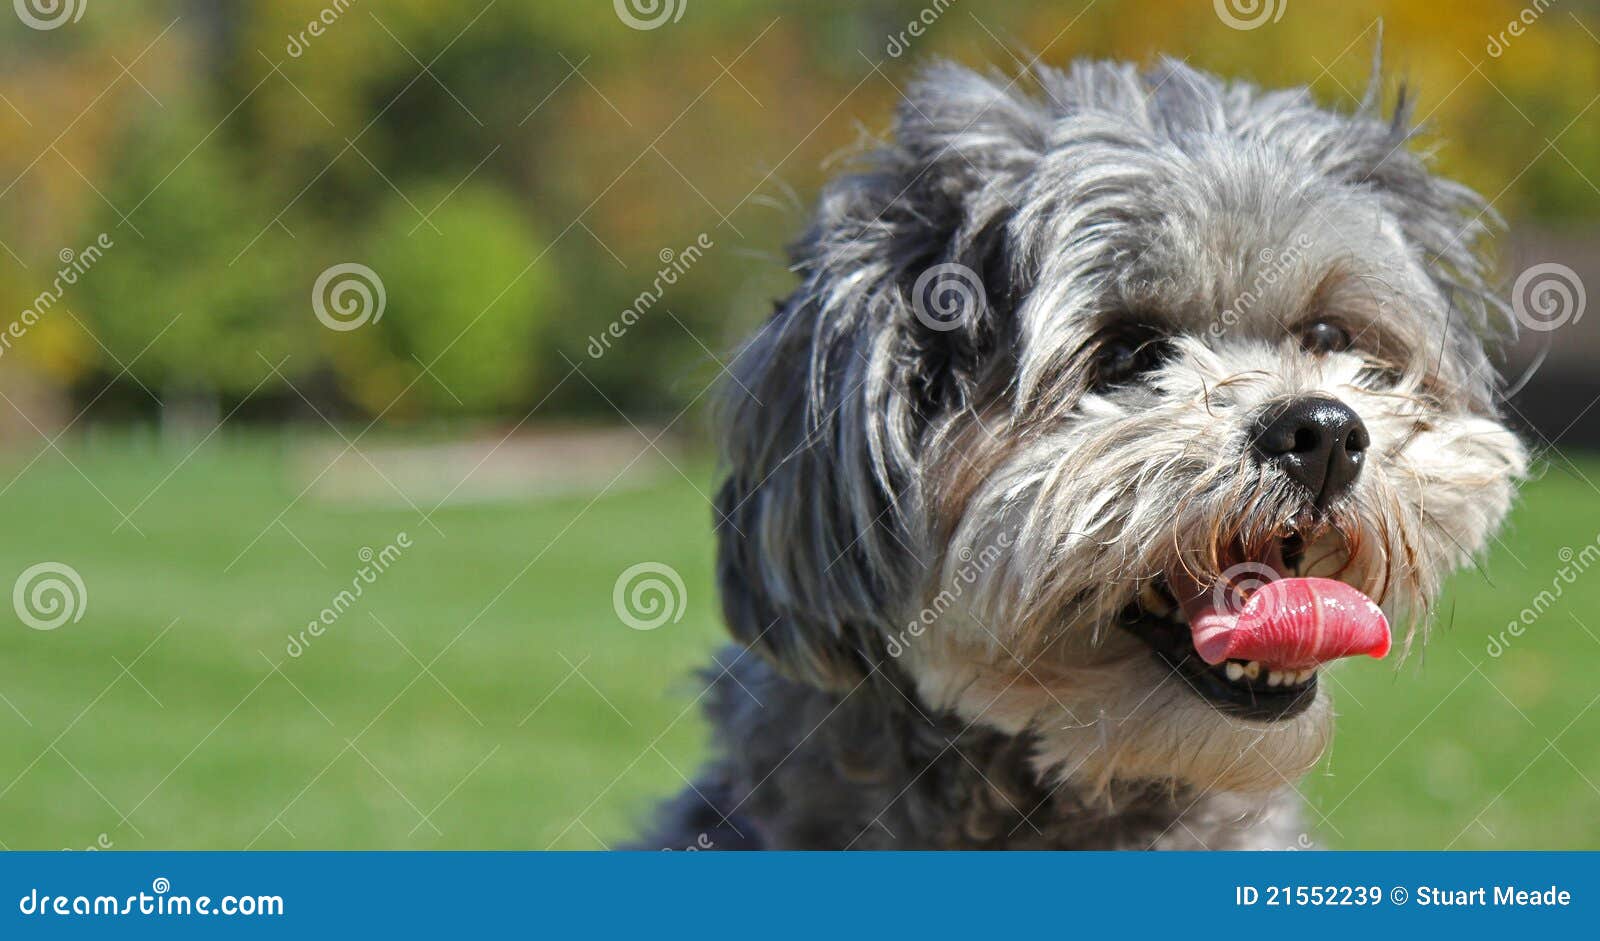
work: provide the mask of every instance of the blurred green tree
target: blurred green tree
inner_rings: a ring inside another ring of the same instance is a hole
[[[543,249],[511,196],[488,184],[469,184],[453,192],[439,184],[412,194],[409,200],[396,196],[372,220],[362,261],[381,277],[387,297],[383,318],[369,327],[345,333],[333,331],[321,340],[349,397],[374,413],[384,410],[408,387],[424,412],[501,413],[530,397],[536,386],[540,336],[551,315],[550,268],[536,263]],[[402,407],[401,415],[419,408],[414,404]]]
[[[304,266],[298,241],[287,238],[267,249],[250,238],[273,218],[274,206],[242,169],[247,165],[223,140],[190,150],[209,127],[180,100],[169,100],[164,122],[136,127],[122,143],[117,170],[106,186],[106,202],[129,214],[127,223],[105,203],[84,230],[83,245],[106,232],[113,244],[67,298],[105,352],[99,370],[115,374],[123,368],[145,386],[183,396],[238,398],[261,387],[280,392],[281,382],[268,365],[283,362],[282,375],[292,377],[311,369],[312,322],[302,315],[307,298],[293,289],[295,272]]]

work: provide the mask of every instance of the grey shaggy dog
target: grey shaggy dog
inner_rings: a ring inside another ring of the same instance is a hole
[[[826,188],[793,258],[801,283],[736,359],[719,423],[727,474],[717,499],[720,593],[734,638],[707,693],[717,757],[660,815],[644,847],[789,848],[1268,848],[1305,844],[1294,786],[1329,746],[1334,714],[1322,670],[1201,662],[1189,632],[1184,595],[1213,590],[1236,599],[1280,575],[1336,578],[1382,605],[1402,655],[1425,629],[1441,580],[1481,551],[1507,512],[1527,456],[1498,414],[1491,352],[1514,326],[1479,253],[1494,216],[1474,192],[1432,173],[1414,150],[1404,91],[1386,116],[1378,77],[1354,114],[1319,108],[1305,88],[1269,91],[1166,61],[1151,69],[1104,61],[1036,71],[1028,86],[944,63],[926,69],[899,110],[891,139]]]

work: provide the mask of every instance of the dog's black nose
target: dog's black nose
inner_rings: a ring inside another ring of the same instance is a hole
[[[1277,465],[1287,476],[1309,489],[1319,510],[1348,490],[1358,475],[1370,442],[1366,427],[1355,412],[1337,399],[1320,396],[1305,396],[1288,400],[1269,407],[1257,422],[1252,440],[1253,449],[1264,462]]]

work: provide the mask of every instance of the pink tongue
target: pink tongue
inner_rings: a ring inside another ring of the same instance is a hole
[[[1191,626],[1195,647],[1202,659],[1213,666],[1229,659],[1261,661],[1274,667],[1301,669],[1343,657],[1364,654],[1380,659],[1390,651],[1391,637],[1388,621],[1377,604],[1355,588],[1335,580],[1320,578],[1285,578],[1269,582],[1256,589],[1236,615],[1217,606],[1218,596],[1231,593],[1203,590],[1183,604]]]

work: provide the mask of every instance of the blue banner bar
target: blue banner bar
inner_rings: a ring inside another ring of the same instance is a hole
[[[361,853],[1,853],[2,938],[68,936],[171,936],[184,933],[316,936],[352,930],[456,936],[464,930],[511,930],[518,936],[807,936],[819,939],[883,931],[900,936],[1145,936],[1157,930],[1200,931],[1204,934],[1291,931],[1296,939],[1374,930],[1472,931],[1569,929],[1594,936],[1600,855],[1585,853],[1287,853],[1065,854]]]

